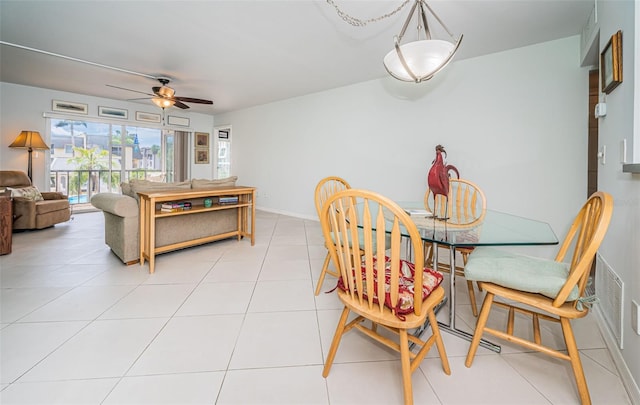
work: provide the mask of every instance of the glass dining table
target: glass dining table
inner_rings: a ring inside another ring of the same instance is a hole
[[[555,245],[559,243],[558,239],[548,223],[489,209],[485,210],[478,221],[467,224],[455,223],[455,212],[451,215],[449,220],[439,219],[419,213],[424,207],[423,202],[401,202],[397,204],[408,212],[418,212],[410,217],[416,225],[424,242],[433,244],[433,262],[436,271],[438,260],[438,245],[448,246],[450,269],[456,269],[456,248],[466,247],[495,246]],[[449,324],[439,322],[440,329],[470,341],[473,335],[456,327],[456,317],[455,276],[449,276],[449,292],[447,296],[449,315]],[[483,339],[479,345],[499,353],[501,347]],[[416,334],[423,333],[421,328]],[[455,270],[449,274],[455,274]]]

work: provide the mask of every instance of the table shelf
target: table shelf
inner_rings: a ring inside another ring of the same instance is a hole
[[[182,189],[172,190],[165,190],[157,192],[139,192],[140,202],[139,206],[140,212],[139,218],[140,222],[140,264],[144,265],[145,259],[149,261],[149,272],[153,273],[155,269],[155,255],[161,253],[235,236],[239,240],[244,237],[250,237],[252,247],[255,243],[255,197],[256,189],[252,187],[237,186],[215,190],[208,189],[198,190],[186,190]],[[186,241],[178,242],[162,246],[156,246],[155,233],[157,219],[217,211],[223,210],[237,210],[237,225],[234,231],[215,234]],[[236,203],[223,204],[215,203],[210,208],[198,203],[193,206],[193,201],[199,201],[207,198],[216,199],[229,196],[239,198]],[[171,212],[165,212],[160,209],[162,203],[173,202],[177,203],[191,201],[192,207],[186,210],[179,210]]]

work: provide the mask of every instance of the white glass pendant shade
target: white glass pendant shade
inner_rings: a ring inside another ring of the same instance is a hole
[[[399,80],[411,82],[419,82],[430,79],[433,75],[443,68],[452,58],[458,46],[460,41],[456,44],[443,40],[420,40],[397,46],[386,55],[383,61],[388,73]],[[402,58],[406,64],[403,63]]]

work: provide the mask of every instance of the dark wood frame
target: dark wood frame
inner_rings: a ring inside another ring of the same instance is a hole
[[[600,59],[601,85],[602,91],[607,94],[611,93],[623,80],[622,73],[622,33],[620,30],[614,34],[613,34],[601,53]]]

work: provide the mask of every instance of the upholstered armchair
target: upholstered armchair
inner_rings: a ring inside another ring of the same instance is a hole
[[[69,221],[71,214],[69,201],[66,196],[58,192],[41,192],[33,187],[29,178],[23,171],[0,171],[0,189],[11,190],[13,205],[13,230],[34,229],[41,229],[53,226],[58,223]]]

